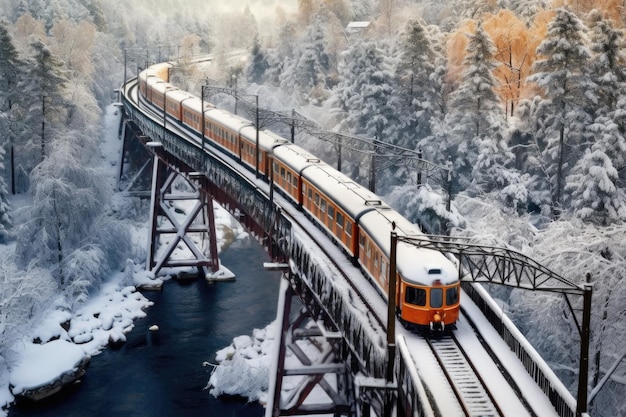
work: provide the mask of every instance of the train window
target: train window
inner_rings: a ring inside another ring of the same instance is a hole
[[[360,234],[359,237],[359,245],[362,249],[364,247],[365,241],[365,236],[362,234]]]
[[[405,293],[405,302],[411,304],[419,306],[426,306],[426,292],[424,289],[412,287],[407,286]]]
[[[379,252],[377,251],[375,252],[374,261],[374,266],[377,267],[378,267],[379,263]]]
[[[332,221],[334,220],[334,217],[335,211],[333,206],[329,206],[328,209],[327,213],[328,213],[329,220]]]
[[[343,228],[344,218],[343,214],[339,212],[337,212],[337,216],[336,221],[337,225],[339,228]]]
[[[451,305],[458,303],[458,298],[459,300],[458,293],[458,288],[456,287],[451,287],[453,288],[448,288],[446,291],[446,305],[450,306]]]
[[[326,201],[323,199],[321,199],[321,201],[320,208],[321,212],[325,212],[326,210]]]
[[[291,184],[291,172],[287,172],[287,183],[290,184]]]
[[[312,198],[312,191],[309,187],[308,192],[308,199],[311,200]]]
[[[345,231],[346,235],[351,236],[352,232],[352,223],[350,220],[346,219],[345,222]]]
[[[430,307],[434,308],[438,308],[442,307],[443,303],[443,289],[441,288],[432,288],[430,292]]]
[[[366,249],[366,254],[369,259],[371,256],[371,244],[369,240],[367,240],[366,243],[365,247]]]
[[[319,207],[320,201],[320,197],[318,193],[315,193],[314,204]]]
[[[283,167],[281,167],[280,171],[280,175],[283,180],[285,177],[285,168]]]
[[[387,279],[388,272],[387,271],[387,264],[385,260],[384,259],[381,263],[380,273]]]

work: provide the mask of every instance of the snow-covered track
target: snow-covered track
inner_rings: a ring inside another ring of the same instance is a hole
[[[503,417],[504,415],[487,388],[483,380],[467,354],[453,334],[436,337],[426,337],[427,341],[454,393],[465,416],[470,417]]]

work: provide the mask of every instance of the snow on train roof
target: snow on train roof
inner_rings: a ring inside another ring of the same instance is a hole
[[[287,143],[274,149],[274,155],[289,167],[298,173],[310,165],[321,162],[319,158],[315,156],[299,146],[291,143]]]
[[[155,78],[149,78],[147,82],[148,82],[148,84],[155,92],[163,94],[167,92],[172,91],[178,90],[177,88],[170,84],[164,81],[157,77],[153,77]]]
[[[458,281],[458,271],[454,263],[443,254],[435,250],[420,248],[405,242],[398,242],[396,260],[397,269],[405,280],[415,284],[424,285],[432,285],[436,280],[445,286]],[[367,212],[359,219],[359,226],[371,236],[379,247],[388,255],[390,254],[392,223],[394,221],[396,226],[395,230],[399,236],[425,236],[420,230],[418,226],[413,224],[396,211],[391,209]]]
[[[194,95],[188,93],[190,98],[182,102],[183,107],[187,108],[200,114],[201,108],[201,99]],[[204,104],[205,110],[210,110],[215,108],[215,106],[205,100]]]
[[[177,89],[175,90],[168,90],[167,93],[167,98],[175,100],[179,102],[194,97],[194,96],[183,90]]]
[[[302,177],[306,179],[320,189],[323,189],[326,194],[355,220],[365,211],[373,209],[375,207],[387,207],[380,197],[363,187],[344,174],[336,170],[325,163],[321,162],[307,167],[302,171]]]
[[[239,132],[242,127],[248,126],[252,125],[252,122],[237,115],[231,113],[223,109],[218,108],[214,108],[207,111],[206,114],[206,121],[222,125],[226,128],[230,130],[235,132]]]

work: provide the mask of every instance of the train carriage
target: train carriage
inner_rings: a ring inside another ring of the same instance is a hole
[[[275,148],[279,147],[288,143],[288,141],[280,136],[266,129],[259,131],[258,141],[259,145],[258,168],[265,178],[269,179],[271,166],[270,161]],[[240,153],[242,162],[251,168],[256,170],[256,160],[257,156],[256,151],[256,127],[250,126],[241,130],[241,151]]]
[[[166,93],[170,92],[177,91],[176,87],[174,87],[170,84],[155,77],[156,78],[148,78],[148,90],[149,94],[148,99],[149,101],[163,111],[165,108]]]
[[[151,78],[158,78],[155,71],[151,68],[145,70],[140,73],[138,77],[139,83],[139,88],[141,93],[144,97],[148,98],[149,94],[148,91],[148,79]]]
[[[403,242],[398,242],[396,257],[397,281],[396,301],[400,319],[406,322],[440,330],[452,325],[458,320],[460,283],[458,271],[454,264],[440,252],[422,248]],[[392,209],[387,208],[366,213],[359,219],[359,263],[384,292],[388,294],[389,286],[389,272],[390,232],[395,229],[400,236],[424,236],[419,228]]]
[[[194,96],[182,90],[169,90],[165,93],[167,113],[179,121],[182,121],[182,103]]]
[[[357,223],[361,215],[367,211],[374,210],[381,203],[380,198],[365,189],[348,177],[324,163],[307,166],[302,172],[302,190],[303,210],[315,218],[355,260],[358,255],[358,227]]]
[[[275,185],[279,188],[301,209],[303,204],[302,193],[302,186],[301,173],[307,167],[321,162],[321,160],[299,146],[289,143],[275,148],[273,152],[273,180]]]
[[[202,115],[201,111],[202,103],[200,98],[193,96],[193,97],[183,101],[182,104],[182,122],[191,128],[195,131],[199,133],[202,131]],[[211,104],[205,101],[204,104],[204,108],[205,112],[216,108]],[[205,125],[206,123],[206,117],[205,119]]]
[[[239,158],[241,157],[240,150],[240,131],[245,127],[251,125],[251,122],[227,111],[222,109],[215,108],[205,113],[205,136],[209,138],[232,154]]]

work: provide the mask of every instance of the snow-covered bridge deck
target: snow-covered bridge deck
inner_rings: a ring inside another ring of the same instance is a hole
[[[407,413],[420,416],[461,415],[447,406],[458,401],[438,377],[437,364],[422,351],[423,338],[396,323],[399,350],[390,360],[396,362],[394,382],[385,380],[389,351],[385,341],[386,303],[360,271],[349,262],[340,250],[301,213],[275,192],[271,202],[269,185],[224,155],[218,155],[214,149],[200,149],[199,140],[174,122],[167,122],[164,130],[162,115],[151,112],[145,103],[139,107],[136,83],[132,80],[122,89],[126,122],[135,124],[150,141],[158,142],[163,146],[152,150],[169,163],[181,170],[204,174],[203,187],[221,204],[245,214],[254,235],[268,248],[272,247],[289,258],[291,269],[280,309],[285,312],[281,349],[291,342],[291,349],[301,350],[300,366],[289,367],[279,360],[276,364],[274,386],[279,389],[272,403],[268,405],[268,415],[277,415],[284,411],[353,415],[371,408],[378,416],[395,409],[398,414]],[[475,366],[488,382],[488,386],[506,416],[575,416],[575,401],[558,380],[547,375],[548,388],[539,386],[510,348],[493,331],[493,327],[465,296],[465,315],[460,321],[457,337],[470,353]],[[282,380],[295,377],[299,379],[297,391],[291,393],[286,404],[281,404]],[[319,350],[324,353],[309,356],[299,347],[301,339],[323,344]],[[300,300],[306,317],[290,318],[291,299],[296,295]],[[537,354],[531,356],[541,370],[549,369]],[[490,347],[479,343],[468,318]],[[323,390],[324,401],[315,395]],[[521,341],[524,349],[532,347]]]

